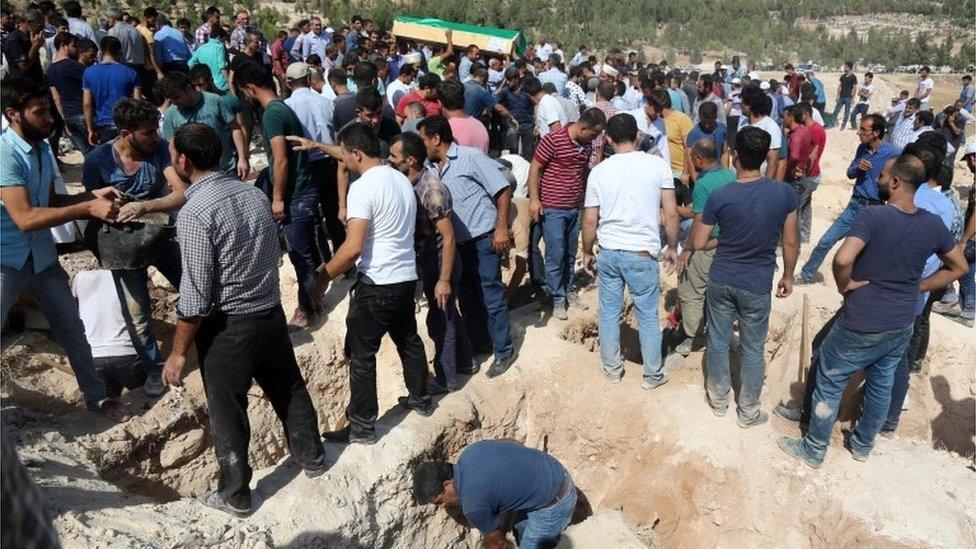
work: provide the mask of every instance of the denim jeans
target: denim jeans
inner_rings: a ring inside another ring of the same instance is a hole
[[[841,213],[822,236],[801,270],[801,277],[806,280],[810,280],[816,273],[829,252],[836,243],[846,237],[854,221],[864,205],[852,199]]]
[[[740,339],[740,382],[738,416],[744,422],[754,421],[760,413],[760,399],[765,377],[764,346],[768,329],[771,300],[770,293],[760,294],[710,281],[706,293],[707,320],[706,389],[712,406],[718,409],[726,409],[731,389],[731,376],[729,355],[734,319],[738,316]]]
[[[105,143],[112,140],[119,136],[119,131],[115,125],[113,125],[98,127],[96,129],[96,133],[99,139],[99,143]]]
[[[539,245],[543,238],[543,229],[541,223],[532,223],[530,229],[530,240],[528,265],[530,280],[534,286],[544,294],[548,294],[548,288],[545,278],[545,261]]]
[[[123,305],[122,312],[134,346],[148,374],[157,376],[161,373],[164,363],[152,325],[152,304],[148,287],[148,267],[139,269],[123,270],[112,270],[114,280],[119,299]],[[178,291],[181,278],[181,263],[179,247],[175,241],[169,240],[165,244],[152,264],[170,283]]]
[[[457,374],[458,364],[465,370],[472,367],[473,352],[458,309],[456,296],[452,295],[444,310],[438,307],[435,300],[434,292],[440,273],[442,251],[436,238],[429,238],[422,245],[420,252],[420,260],[424,294],[428,301],[426,320],[428,334],[435,346],[434,365],[436,380],[442,385],[451,389],[458,388]],[[451,279],[452,290],[456,292],[458,288],[461,270],[460,261],[456,253]]]
[[[508,310],[504,297],[504,286],[501,276],[501,257],[493,248],[492,231],[473,239],[460,243],[458,247],[461,264],[461,279],[457,289],[460,309],[466,331],[475,352],[492,350],[497,359],[507,359],[514,351],[514,345],[510,333],[510,326]]]
[[[288,207],[288,216],[282,223],[282,229],[288,248],[289,258],[295,270],[297,282],[299,308],[306,313],[314,313],[316,308],[316,269],[323,263],[317,240],[318,224],[318,207],[319,198],[318,189],[313,185],[309,185],[291,197]]]
[[[85,156],[93,149],[88,141],[87,128],[85,118],[83,114],[66,117],[64,121],[68,134],[69,139],[75,148]]]
[[[849,97],[847,98],[838,98],[833,112],[834,120],[840,120],[841,129],[843,129],[848,121],[853,97]],[[838,119],[837,117],[842,107],[844,110],[843,118]],[[837,125],[836,121],[834,125]]]
[[[0,267],[0,324],[5,323],[8,312],[20,294],[27,292],[37,301],[54,334],[66,352],[80,389],[88,406],[95,407],[107,396],[105,384],[98,375],[77,306],[69,288],[67,275],[58,263],[41,272],[34,273],[33,261],[29,258],[23,268],[17,269],[5,266]]]
[[[395,345],[401,361],[404,379],[408,392],[408,403],[412,406],[428,406],[430,402],[427,386],[427,363],[423,343],[417,332],[414,298],[416,283],[411,281],[385,285],[374,285],[366,283],[362,278],[352,287],[349,310],[346,320],[345,354],[350,359],[350,402],[346,412],[353,433],[364,436],[372,434],[378,414],[378,407],[376,383],[376,354],[380,347],[383,336],[389,334]]]
[[[578,495],[574,484],[568,472],[566,472],[566,480],[568,487],[563,497],[551,506],[527,512],[524,516],[518,515],[515,525],[515,529],[518,535],[518,548],[523,549],[551,549],[556,547],[564,530],[569,526],[576,508]]]
[[[247,457],[251,433],[247,410],[248,396],[255,381],[281,421],[291,454],[303,469],[321,468],[325,454],[319,434],[317,415],[295,357],[281,305],[268,310],[242,315],[211,314],[203,319],[195,340],[219,468],[218,492],[226,502],[236,507],[247,508],[251,506],[250,481],[253,473]]]
[[[567,296],[573,277],[580,230],[580,209],[553,209],[547,208],[543,210],[542,227],[543,237],[545,241],[545,278],[548,291],[555,307],[564,308],[566,304]]]
[[[912,331],[912,325],[878,333],[867,333],[851,331],[835,322],[820,349],[820,361],[811,403],[810,423],[803,444],[805,451],[815,459],[822,461],[829,445],[831,431],[837,416],[840,400],[852,374],[860,370],[865,370],[865,386],[860,418],[850,440],[851,449],[858,454],[866,455],[871,451],[876,436],[887,416],[890,403],[893,381],[898,363],[906,351]]]
[[[856,118],[859,114],[862,118],[868,114],[869,110],[869,105],[866,103],[859,103],[854,106],[851,112],[849,120],[849,126],[853,129],[858,128],[858,121],[857,123]]]
[[[812,222],[812,195],[819,185],[821,181],[821,176],[817,175],[792,182],[791,185],[794,189],[797,195],[798,211],[798,225],[800,240],[801,244],[809,242]]]
[[[623,306],[623,292],[625,284],[629,292],[636,312],[643,367],[643,378],[657,382],[664,377],[661,362],[661,351],[662,337],[658,316],[660,282],[658,261],[647,253],[616,250],[600,249],[597,264],[598,297],[599,303],[599,342],[602,370],[611,375],[620,375],[623,370],[620,348],[620,319]]]
[[[959,301],[963,313],[968,314],[968,318],[973,318],[973,312],[976,311],[976,260],[976,241],[970,239],[966,244],[964,250],[965,257],[969,266],[969,272],[960,279]]]
[[[125,356],[95,357],[94,361],[97,372],[106,385],[107,395],[113,398],[119,397],[123,389],[133,390],[144,385],[147,376],[141,360],[137,355],[129,355]]]

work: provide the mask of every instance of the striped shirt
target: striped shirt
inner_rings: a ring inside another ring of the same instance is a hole
[[[276,227],[268,200],[260,190],[223,173],[211,172],[189,186],[186,192],[187,201],[177,218],[177,231],[182,257],[182,274],[177,314],[179,318],[207,316],[214,312],[239,315],[265,311],[280,304],[278,265],[281,253]]]
[[[567,125],[543,137],[536,148],[533,159],[542,165],[540,188],[541,200],[544,208],[563,209],[579,208],[582,204],[586,173],[592,151],[591,144],[578,145],[569,136],[569,130],[573,125]]]

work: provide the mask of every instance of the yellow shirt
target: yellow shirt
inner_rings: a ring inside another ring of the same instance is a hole
[[[694,124],[691,118],[679,111],[672,109],[669,113],[663,116],[666,129],[672,170],[676,173],[680,173],[684,168],[684,153],[687,138],[693,128]]]

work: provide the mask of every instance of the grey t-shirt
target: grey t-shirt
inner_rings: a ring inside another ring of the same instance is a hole
[[[121,55],[119,61],[132,65],[141,65],[145,64],[145,54],[144,41],[139,31],[132,26],[122,22],[118,22],[108,31],[108,35],[117,38],[121,43]]]

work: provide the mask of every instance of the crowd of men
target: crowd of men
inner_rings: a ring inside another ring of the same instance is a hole
[[[965,213],[952,185],[953,162],[961,149],[973,170],[976,148],[963,140],[976,96],[968,74],[958,100],[933,117],[929,71],[923,68],[915,94],[903,93],[885,114],[871,112],[872,74],[864,73],[860,85],[849,62],[839,80],[831,117],[822,81],[787,64],[783,78],[764,80],[737,57],[709,72],[678,70],[616,51],[599,58],[582,45],[566,63],[561,48],[544,40],[524,52],[501,54],[455,44],[449,29],[439,45],[397,39],[362,17],[334,29],[315,16],[266,39],[243,9],[229,16],[207,7],[197,27],[147,8],[140,17],[109,7],[93,27],[77,2],[42,2],[3,16],[2,146],[2,310],[4,321],[20,293],[32,294],[64,347],[88,407],[120,423],[129,416],[118,395],[141,386],[153,397],[181,384],[192,345],[202,372],[220,470],[218,489],[201,497],[205,504],[243,517],[251,511],[247,393],[254,380],[261,386],[285,425],[291,451],[309,477],[326,469],[315,410],[295,358],[288,332],[317,326],[326,311],[322,296],[332,280],[351,278],[345,349],[351,368],[347,427],[324,435],[331,442],[373,444],[377,419],[376,354],[386,333],[397,347],[407,391],[398,404],[425,416],[434,412],[433,396],[455,391],[489,353],[488,378],[504,375],[517,358],[507,305],[523,284],[558,321],[588,307],[579,297],[578,263],[596,277],[601,370],[610,382],[621,382],[620,325],[626,287],[636,311],[645,390],[668,382],[661,355],[706,350],[706,404],[720,417],[731,405],[730,349],[740,348],[738,426],[747,429],[769,421],[759,404],[765,376],[764,349],[773,297],[790,297],[794,286],[822,279],[818,269],[834,244],[833,275],[845,302],[817,347],[806,400],[796,407],[778,406],[777,414],[809,425],[804,438],[780,440],[783,450],[816,468],[822,464],[842,393],[852,372],[867,371],[863,414],[847,445],[855,459],[866,460],[877,435],[894,433],[910,377],[924,359],[931,310],[973,322],[973,187]],[[497,544],[500,512],[528,510],[527,539],[553,539],[566,526],[576,500],[571,478],[560,465],[499,443],[483,445],[456,464],[425,464],[416,475],[418,502],[460,505],[471,522]],[[80,218],[109,226],[140,221],[153,214],[169,215],[176,229],[139,268],[81,272],[69,286],[50,229]],[[800,246],[811,238],[811,209],[827,139],[825,119],[837,119],[861,139],[846,175],[855,182],[851,199],[796,274]],[[165,358],[152,328],[149,264],[179,291],[176,332]],[[84,156],[81,194],[58,194],[63,136]],[[663,338],[658,314],[661,270],[679,275],[676,327]],[[296,271],[297,309],[286,320],[279,288],[279,259],[285,253]],[[427,331],[434,348],[432,378],[414,316],[418,283],[425,298]],[[504,488],[494,487],[482,470],[495,457],[496,474],[524,466]],[[268,166],[260,170],[253,149],[263,151]],[[514,249],[509,284],[501,276]]]

